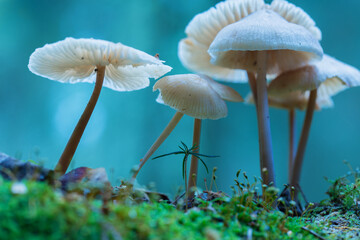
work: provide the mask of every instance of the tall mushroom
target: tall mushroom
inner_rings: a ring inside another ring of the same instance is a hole
[[[195,16],[187,26],[185,32],[187,37],[179,42],[178,55],[183,65],[189,69],[198,73],[202,73],[223,81],[240,82],[244,82],[248,79],[252,91],[256,99],[256,81],[254,72],[241,70],[224,65],[212,65],[210,55],[207,50],[219,32],[231,24],[241,21],[252,13],[259,11],[265,8],[270,9],[278,14],[289,22],[303,27],[310,32],[313,37],[319,40],[321,39],[321,32],[316,26],[314,21],[300,8],[286,1],[280,0],[275,0],[269,5],[262,0],[234,0],[230,1],[224,1],[219,3],[214,7],[206,11]]]
[[[242,101],[241,97],[236,91],[231,88],[218,83],[206,77],[193,74],[179,74],[165,77],[157,81],[152,90],[159,90],[160,94],[157,100],[160,103],[167,105],[176,110],[174,117],[144,156],[137,170],[132,177],[133,182],[140,170],[151,156],[169,135],[180,120],[184,114],[195,118],[193,144],[199,146],[200,140],[201,119],[217,119],[227,117],[227,107],[224,100],[237,102]],[[197,159],[191,159],[191,168],[189,176],[189,190],[192,186],[196,186],[196,178],[192,181],[192,175],[197,173]]]
[[[297,186],[299,183],[302,165],[307,141],[310,129],[313,113],[315,107],[317,92],[320,96],[320,101],[326,96],[330,97],[349,87],[360,86],[360,71],[353,67],[337,60],[334,58],[324,54],[323,60],[301,68],[283,73],[271,82],[269,86],[269,92],[273,95],[277,94],[278,96],[292,94],[296,92],[301,92],[310,91],[308,104],[302,131],[298,146],[297,152],[294,160],[292,173],[290,182],[291,186]]]
[[[130,91],[144,88],[149,85],[149,78],[158,78],[171,70],[171,67],[164,65],[161,61],[156,58],[136,49],[126,46],[120,43],[114,43],[102,40],[65,38],[67,39],[51,44],[46,44],[44,47],[36,49],[30,57],[28,68],[35,74],[54,80],[66,83],[70,83],[87,82],[91,83],[95,82],[95,87],[91,97],[72,134],[55,168],[56,171],[62,174],[66,172],[78,145],[82,135],[93,111],[103,86],[107,87],[116,91]]]
[[[230,68],[239,69],[244,69],[257,74],[256,81],[256,102],[258,121],[259,134],[260,162],[261,169],[267,169],[267,172],[262,171],[262,177],[265,184],[275,183],[275,175],[273,167],[273,159],[270,126],[270,120],[268,106],[267,85],[266,74],[277,74],[281,72],[294,69],[305,65],[312,60],[317,60],[321,59],[323,52],[318,40],[306,29],[303,26],[287,22],[285,19],[270,9],[262,9],[250,15],[238,22],[227,26],[220,31],[210,46],[208,51],[212,58],[213,64]]]

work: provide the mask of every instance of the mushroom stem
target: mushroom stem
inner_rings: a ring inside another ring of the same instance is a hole
[[[315,107],[316,100],[317,94],[317,89],[310,91],[310,95],[308,103],[304,122],[299,142],[297,151],[293,165],[292,175],[291,179],[290,184],[295,187],[295,199],[297,199],[297,194],[298,190],[297,187],[299,183],[304,154],[309,134],[311,124]]]
[[[295,125],[295,115],[296,113],[294,108],[290,109],[289,110],[289,151],[288,170],[288,175],[289,183],[291,180],[292,171],[293,163],[294,159],[296,150]]]
[[[153,144],[147,152],[141,161],[141,162],[138,168],[134,173],[132,177],[131,182],[134,182],[139,172],[146,162],[159,147],[169,135],[176,126],[184,114],[180,112],[176,112],[176,113],[161,134]]]
[[[256,107],[257,103],[257,91],[255,74],[252,72],[247,71],[248,80],[250,87],[253,97],[255,105]]]
[[[60,158],[55,168],[56,173],[65,174],[73,157],[81,138],[89,120],[94,109],[100,94],[103,84],[105,73],[105,66],[97,66],[96,70],[97,72],[96,81],[94,89],[90,99],[74,130]]]
[[[258,51],[257,56],[257,81],[256,85],[257,89],[257,112],[259,135],[260,161],[261,174],[264,184],[269,185],[272,183],[275,187],[275,176],[273,164],[272,142],[271,138],[270,123],[269,108],[268,104],[267,83],[266,79],[267,63],[267,58],[268,56],[266,51]]]
[[[197,180],[198,164],[198,160],[196,156],[192,155],[191,158],[191,162],[189,176],[188,184],[188,188],[187,188],[190,192],[188,195],[188,199],[190,199],[194,197],[194,191],[191,191],[192,187],[196,187],[197,185]],[[193,146],[197,146],[197,149],[192,152],[197,153],[199,152],[200,143],[201,127],[201,119],[195,119],[194,122],[193,142]]]

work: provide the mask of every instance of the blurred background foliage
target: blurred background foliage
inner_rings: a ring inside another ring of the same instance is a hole
[[[31,159],[44,163],[48,167],[54,167],[68,139],[92,92],[93,84],[63,84],[34,75],[27,68],[29,56],[38,47],[61,40],[69,36],[76,38],[94,38],[123,43],[153,55],[157,53],[173,68],[172,74],[188,73],[177,58],[177,46],[180,39],[185,37],[184,29],[192,17],[216,4],[216,0],[184,0],[180,1],[162,0],[106,0],[102,1],[88,0],[0,0],[0,112],[0,151],[24,160]],[[94,168],[105,166],[113,184],[118,184],[119,180],[130,176],[130,169],[140,160],[174,114],[174,110],[155,102],[158,93],[152,92],[153,79],[149,88],[132,92],[117,92],[104,88],[94,112],[76,153],[72,167],[87,166]],[[360,166],[360,89],[353,88],[334,97],[335,108],[323,110],[315,114],[305,159],[302,181],[304,190],[310,200],[317,201],[323,197],[328,184],[323,179],[323,175],[333,178],[349,171],[342,161],[346,159],[354,166]],[[215,121],[207,120],[203,122],[200,153],[222,157],[208,160],[209,167],[217,166],[217,186],[228,193],[236,171],[241,168],[250,176],[260,176],[259,167],[257,124],[254,106],[237,103],[228,103],[229,113],[227,118]],[[325,52],[355,67],[360,68],[360,31],[358,13],[360,9],[360,0],[339,0],[293,0],[294,4],[303,8],[316,22],[323,34],[322,46]],[[148,161],[138,178],[141,185],[154,181],[158,190],[173,194],[182,183],[180,156]],[[276,170],[279,186],[287,181],[288,133],[287,112],[271,108],[271,122]],[[154,156],[177,150],[181,140],[191,146],[192,138],[193,119],[185,116]],[[249,90],[247,84],[228,84],[245,97]],[[299,136],[304,114],[298,111],[297,122]],[[204,187],[205,170],[200,168],[199,186]]]

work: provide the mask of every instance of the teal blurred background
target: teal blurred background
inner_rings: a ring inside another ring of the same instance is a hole
[[[47,167],[54,167],[65,145],[93,90],[93,84],[63,84],[34,75],[27,68],[29,56],[37,48],[70,36],[76,38],[94,38],[123,43],[153,55],[157,53],[173,68],[172,74],[188,73],[177,58],[177,46],[180,39],[185,37],[184,29],[193,16],[208,9],[219,1],[201,0],[184,0],[180,1],[160,0],[106,0],[102,1],[88,0],[0,0],[0,137],[0,151],[25,160],[30,159],[43,162]],[[120,179],[128,178],[132,167],[137,164],[174,114],[174,110],[155,102],[158,93],[152,92],[153,79],[149,88],[137,91],[121,93],[104,88],[76,153],[72,167],[85,166],[94,168],[105,167],[113,184],[118,184]],[[349,169],[341,162],[346,159],[354,166],[360,166],[360,88],[353,88],[334,97],[335,108],[323,110],[315,114],[305,159],[301,183],[309,200],[317,201],[323,198],[328,185],[323,176],[332,178],[345,174]],[[215,121],[203,121],[201,141],[201,154],[220,155],[220,159],[208,159],[208,167],[217,166],[218,188],[228,192],[238,169],[243,169],[250,176],[259,176],[257,125],[255,108],[241,103],[228,103],[229,113],[227,118]],[[354,0],[341,1],[335,0],[294,0],[294,4],[303,8],[316,22],[323,34],[322,46],[325,52],[355,67],[360,68],[360,34],[359,19],[360,1]],[[139,176],[139,184],[155,182],[158,190],[173,194],[179,185],[183,184],[181,173],[181,156],[164,158],[148,162]],[[271,122],[277,179],[279,186],[287,181],[288,134],[287,111],[271,109]],[[193,119],[186,115],[154,156],[177,150],[181,140],[191,146]],[[245,97],[250,89],[244,84],[229,84]],[[199,185],[204,186],[203,178],[210,177],[201,166]],[[298,111],[297,122],[299,136],[304,113]]]

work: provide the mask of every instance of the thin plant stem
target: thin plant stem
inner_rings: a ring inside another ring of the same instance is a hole
[[[296,112],[294,108],[288,110],[289,112],[289,150],[288,169],[288,178],[289,182],[291,181],[292,169],[296,151],[296,133],[295,129],[296,119],[295,120]]]
[[[257,56],[257,78],[256,82],[257,90],[257,112],[259,135],[260,163],[262,179],[263,179],[263,183],[269,186],[271,182],[274,187],[275,185],[275,178],[272,147],[272,143],[270,125],[270,121],[268,101],[267,86],[266,76],[267,66],[267,58],[268,56],[266,51],[258,51]]]
[[[250,87],[253,97],[255,105],[256,107],[257,103],[257,91],[255,74],[252,72],[247,71],[248,80]]]
[[[60,158],[55,168],[55,171],[60,174],[64,174],[67,170],[72,159],[85,129],[94,109],[100,94],[103,84],[105,73],[105,66],[97,66],[96,70],[97,72],[96,80],[94,89],[90,99],[74,130]]]
[[[304,122],[300,138],[298,145],[298,147],[293,166],[292,175],[290,183],[291,186],[296,187],[298,186],[300,178],[302,165],[307,142],[309,134],[315,106],[317,94],[317,89],[310,91],[310,95],[308,103]],[[298,191],[297,187],[295,190],[295,199],[297,199]]]
[[[159,147],[170,134],[172,131],[176,126],[183,116],[184,114],[180,112],[176,112],[175,114],[169,123],[166,127],[161,134],[153,144],[142,159],[140,164],[138,168],[134,173],[132,177],[131,182],[134,182],[139,172],[144,165],[147,161],[152,155]]]
[[[197,186],[197,182],[198,164],[198,158],[194,155],[192,155],[191,158],[191,162],[189,175],[188,186],[188,190],[192,192],[189,193],[188,196],[189,200],[190,199],[194,197],[194,191],[192,191],[191,190],[192,188]],[[197,146],[197,148],[192,152],[197,153],[199,152],[200,141],[201,129],[201,119],[195,119],[194,122],[193,142],[193,146]]]
[[[183,165],[184,173],[185,189],[185,208],[186,212],[188,208],[189,190],[189,189],[187,185],[188,184],[187,181],[187,164],[188,154],[185,154],[183,161],[184,167]]]

